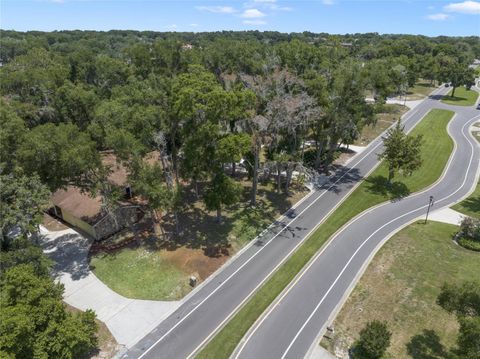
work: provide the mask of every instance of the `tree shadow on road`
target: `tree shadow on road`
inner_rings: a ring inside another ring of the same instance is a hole
[[[438,334],[433,330],[424,329],[421,334],[416,335],[411,338],[410,342],[406,344],[408,354],[415,359],[443,359],[448,357],[448,353],[446,349],[440,341]]]
[[[409,195],[410,191],[407,186],[403,182],[395,181],[390,184],[389,185],[388,180],[385,176],[377,175],[379,176],[368,177],[365,181],[369,192],[387,197],[391,200],[394,201],[398,200]]]

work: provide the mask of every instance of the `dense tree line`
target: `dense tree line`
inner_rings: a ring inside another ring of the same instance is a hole
[[[390,95],[403,93],[420,78],[452,82],[453,86],[470,85],[472,77],[468,65],[474,57],[480,57],[480,47],[476,37],[457,38],[367,34],[336,35],[305,33],[284,34],[272,32],[162,33],[129,31],[91,32],[71,31],[22,33],[2,30],[0,40],[0,81],[2,126],[0,151],[2,171],[10,173],[18,168],[28,175],[36,175],[52,191],[72,184],[109,197],[112,191],[104,185],[108,170],[102,167],[99,152],[107,149],[114,150],[119,160],[127,166],[131,180],[152,205],[152,210],[176,211],[183,188],[190,184],[198,198],[202,198],[207,208],[216,211],[220,220],[222,207],[237,202],[240,189],[235,180],[236,163],[243,159],[252,183],[251,205],[256,204],[256,189],[259,177],[274,177],[278,190],[288,193],[294,171],[305,171],[305,164],[316,170],[327,170],[340,144],[352,144],[364,126],[374,122],[374,114]],[[165,162],[158,168],[151,168],[140,159],[151,150],[160,150],[172,168],[172,180],[161,174]],[[369,104],[364,100],[369,90],[376,104]],[[199,194],[199,183],[206,184]],[[155,177],[159,184],[149,183]]]
[[[223,208],[239,201],[241,190],[236,171],[241,160],[252,183],[250,201],[255,206],[259,181],[272,181],[279,192],[289,193],[295,170],[304,175],[317,171],[327,171],[339,146],[353,143],[365,125],[374,123],[374,114],[381,109],[388,95],[402,94],[420,78],[432,81],[449,81],[454,86],[471,85],[473,76],[467,65],[480,55],[479,37],[448,38],[401,35],[355,34],[341,36],[328,34],[263,32],[167,33],[124,31],[95,32],[91,31],[21,32],[0,30],[0,147],[1,241],[0,304],[2,308],[0,353],[5,357],[75,357],[95,346],[93,313],[75,315],[67,312],[61,302],[62,288],[48,277],[49,265],[34,239],[51,191],[73,185],[91,193],[102,195],[104,208],[110,211],[116,204],[117,193],[106,180],[110,170],[102,165],[101,150],[112,150],[128,170],[129,181],[136,192],[147,199],[154,219],[158,213],[169,212],[177,220],[185,191],[189,190],[221,219]],[[161,153],[159,164],[143,161],[145,155],[155,149]],[[391,173],[406,166],[396,162],[391,167]],[[364,99],[369,92],[375,100],[372,105]]]

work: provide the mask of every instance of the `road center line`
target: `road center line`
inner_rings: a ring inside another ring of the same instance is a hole
[[[281,359],[284,359],[295,342],[301,333],[317,311],[325,299],[341,277],[351,262],[364,245],[377,233],[384,228],[395,221],[411,214],[417,211],[427,208],[429,205],[423,205],[389,221],[373,232],[370,236],[366,238],[353,254],[343,268],[335,280],[321,299],[313,311],[304,323],[288,346]],[[464,133],[465,126],[475,121],[478,116],[476,116],[466,123],[461,129],[461,133],[467,140],[471,148],[471,153],[469,163],[462,184],[453,193],[438,200],[439,203],[453,196],[462,189],[465,184],[468,177],[473,160],[474,152],[474,147],[471,142]],[[316,258],[306,270],[301,274],[303,276],[318,258]],[[294,286],[288,289],[290,291]],[[267,316],[271,313],[270,311]]]

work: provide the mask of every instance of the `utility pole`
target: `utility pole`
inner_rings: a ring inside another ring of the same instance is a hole
[[[434,197],[432,196],[429,197],[429,202],[428,206],[425,220],[425,224],[427,224],[428,217],[431,206],[432,207],[434,203]]]

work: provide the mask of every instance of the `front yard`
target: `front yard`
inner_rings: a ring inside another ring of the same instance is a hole
[[[459,230],[457,226],[430,221],[426,226],[422,221],[407,227],[390,239],[376,255],[333,323],[335,334],[331,340],[324,338],[321,344],[332,352],[345,355],[351,345],[358,337],[360,330],[371,320],[387,320],[392,336],[387,358],[424,358],[437,359],[444,358],[445,350],[455,344],[458,328],[456,317],[448,313],[436,304],[436,299],[444,282],[461,283],[466,280],[478,279],[480,268],[480,253],[467,250],[455,244],[452,240],[453,234]]]
[[[270,304],[293,279],[309,260],[328,240],[338,229],[356,215],[374,205],[403,196],[422,189],[433,183],[441,174],[447,162],[453,148],[453,142],[447,132],[447,126],[453,116],[453,112],[444,110],[433,109],[425,117],[412,131],[413,135],[421,134],[423,137],[422,158],[434,160],[424,162],[421,168],[409,177],[398,175],[389,189],[385,186],[388,170],[385,162],[376,168],[367,178],[326,220],[298,249],[240,310],[210,342],[199,354],[197,358],[228,358],[248,330]]]
[[[307,189],[302,186],[293,186],[291,196],[276,193],[273,184],[260,184],[258,190],[258,206],[252,209],[248,204],[251,182],[241,181],[244,188],[244,199],[241,204],[225,210],[221,224],[215,221],[215,213],[206,211],[202,204],[198,201],[193,202],[180,216],[182,235],[174,239],[168,240],[156,239],[152,233],[130,243],[127,247],[115,251],[101,252],[91,255],[90,266],[96,276],[117,293],[130,298],[157,300],[177,300],[183,297],[192,289],[188,282],[191,275],[195,276],[199,282],[203,281],[265,228],[307,193]]]

